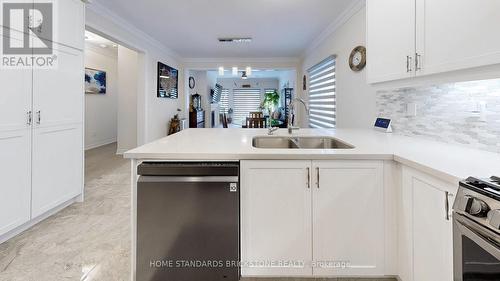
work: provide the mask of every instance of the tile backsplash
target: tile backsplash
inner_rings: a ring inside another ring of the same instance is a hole
[[[500,79],[454,83],[423,87],[411,88],[403,88],[395,90],[377,92],[377,109],[380,117],[387,117],[393,120],[394,133],[409,136],[425,138],[443,142],[467,146],[479,149],[500,153]],[[416,106],[416,115],[413,114]]]

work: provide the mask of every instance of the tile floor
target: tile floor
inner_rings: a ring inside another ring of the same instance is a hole
[[[7,242],[0,245],[0,281],[57,281],[62,280],[101,281],[113,281],[130,280],[130,169],[129,162],[114,154],[117,145],[112,144],[86,152],[86,168],[85,201],[81,203],[76,203]]]
[[[130,281],[130,175],[129,162],[114,154],[116,150],[116,144],[112,144],[92,150],[86,152],[85,195],[85,201],[81,203],[76,203],[7,242],[0,245],[0,281],[57,281],[61,280],[100,281]],[[394,279],[263,279],[247,278],[241,281],[308,281],[312,280],[321,281],[325,280],[344,281],[364,280],[371,281],[394,281]]]

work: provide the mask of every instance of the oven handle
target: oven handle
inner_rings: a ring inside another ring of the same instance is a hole
[[[459,231],[495,257],[500,260],[500,246],[497,241],[500,239],[499,235],[487,229],[475,230],[473,224],[460,217],[460,215],[455,213],[454,215]]]

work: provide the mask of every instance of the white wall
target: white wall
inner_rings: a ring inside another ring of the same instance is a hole
[[[143,73],[137,77],[138,88],[137,99],[134,103],[137,109],[137,144],[140,145],[162,137],[167,135],[167,128],[169,121],[177,112],[177,108],[183,108],[183,102],[185,99],[183,67],[178,56],[160,43],[143,32],[132,26],[125,20],[101,5],[97,1],[90,4],[86,5],[86,26],[92,31],[110,38],[122,45],[139,52],[138,56],[139,74]],[[165,99],[157,98],[156,92],[157,90],[157,62],[159,61],[179,70],[179,99]],[[180,116],[188,116],[184,111]]]
[[[85,67],[106,71],[106,81],[107,87],[105,95],[85,94],[85,149],[90,149],[117,141],[117,99],[118,95],[117,88],[117,55],[116,51],[109,51],[86,44],[85,49]]]
[[[370,127],[376,116],[375,95],[372,86],[366,83],[366,71],[354,72],[349,68],[348,61],[349,55],[353,48],[359,45],[366,45],[366,31],[365,8],[358,12],[346,23],[331,36],[315,49],[309,50],[308,55],[304,58],[302,72],[306,73],[308,69],[331,55],[337,55],[336,75],[337,85],[336,93],[337,99],[337,128],[366,128]],[[303,125],[307,124],[302,111],[301,120]],[[301,94],[304,98],[307,93]],[[302,93],[302,87],[298,90]]]
[[[300,83],[296,83],[297,81],[297,71],[293,70],[288,70],[290,71],[283,71],[280,73],[279,82],[279,90],[280,90],[286,87],[287,83],[288,85],[288,87],[293,88],[300,87],[301,84]]]
[[[211,96],[211,90],[214,89],[217,82],[217,73],[213,72],[206,72],[207,81],[206,86],[206,94],[207,92],[206,98],[204,102],[207,111],[205,117],[205,125],[207,128],[212,127],[212,117],[211,113],[213,108],[215,114],[214,121],[215,126],[213,127],[217,127],[219,122],[218,123],[219,117],[218,104],[211,105],[211,101],[212,97]]]
[[[366,46],[366,8],[362,4],[358,10],[342,25],[318,44],[314,43],[314,47],[310,47],[304,55],[302,63],[302,73],[296,76],[300,77],[306,73],[307,69],[331,55],[337,55],[336,81],[337,91],[337,128],[371,128],[377,115],[376,102],[376,91],[381,90],[387,90],[405,87],[423,86],[450,82],[479,80],[483,79],[496,78],[500,76],[500,65],[496,65],[452,72],[379,84],[371,85],[366,82],[366,70],[359,72],[352,72],[348,65],[348,60],[351,50],[358,45]],[[300,114],[301,126],[308,126],[303,110]],[[306,97],[308,92],[302,92],[301,78],[298,84],[302,97]],[[370,50],[368,49],[367,63],[370,63]]]
[[[118,145],[117,152],[122,153],[137,146],[137,109],[138,75],[138,53],[123,46],[118,46],[118,89],[119,93],[118,100],[118,134],[117,132]]]

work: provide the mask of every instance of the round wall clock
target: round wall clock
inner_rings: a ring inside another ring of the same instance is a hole
[[[366,65],[366,48],[363,46],[356,46],[352,51],[349,58],[349,65],[352,71],[361,71]]]
[[[194,89],[195,85],[195,81],[194,77],[189,77],[189,87],[190,89]]]

